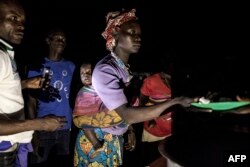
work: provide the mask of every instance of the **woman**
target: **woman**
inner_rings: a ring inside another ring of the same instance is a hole
[[[193,99],[181,97],[157,105],[146,107],[132,107],[128,106],[128,101],[124,92],[124,90],[129,83],[132,77],[131,73],[129,69],[128,61],[131,54],[138,53],[141,45],[141,31],[140,26],[137,21],[137,18],[135,14],[135,8],[127,12],[116,12],[108,13],[106,18],[107,22],[106,28],[102,35],[106,40],[106,47],[111,53],[98,62],[94,69],[92,77],[92,84],[97,94],[100,98],[105,109],[101,110],[97,113],[83,116],[74,116],[74,122],[79,127],[97,127],[102,128],[104,139],[103,149],[105,153],[105,159],[102,163],[103,166],[117,166],[122,165],[123,141],[122,135],[126,132],[130,124],[146,121],[157,117],[166,109],[171,106],[178,104],[185,106],[189,106]],[[108,143],[111,139],[117,148],[109,147]],[[131,144],[127,147],[132,149],[136,146],[134,142],[128,142]],[[97,164],[101,166],[99,162],[96,161],[91,164]],[[109,154],[111,151],[113,154]]]

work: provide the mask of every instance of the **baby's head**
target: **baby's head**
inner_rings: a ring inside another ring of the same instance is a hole
[[[87,63],[83,63],[80,68],[80,77],[82,82],[84,86],[88,86],[92,85],[92,79],[91,81],[92,73],[92,67],[91,63],[85,62]]]

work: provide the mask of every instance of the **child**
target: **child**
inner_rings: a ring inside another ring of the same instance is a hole
[[[73,111],[73,116],[85,115],[91,112],[97,112],[99,108],[99,106],[97,98],[98,98],[92,86],[92,83],[91,78],[92,74],[91,63],[83,63],[80,68],[80,76],[83,86],[79,91],[76,98],[74,112]],[[86,149],[82,147],[81,143],[85,141],[85,146],[91,147],[92,148],[90,151],[92,150],[93,154],[92,153],[93,158],[95,154],[98,154],[98,148],[99,150],[102,146],[101,142],[102,143],[97,137],[95,133],[93,128],[83,128],[85,129],[80,129],[76,140],[75,155],[74,157],[75,161],[73,162],[79,162],[82,157],[83,156],[87,156],[87,154],[83,155],[82,154],[86,153]],[[74,163],[75,165],[76,167],[76,163]]]

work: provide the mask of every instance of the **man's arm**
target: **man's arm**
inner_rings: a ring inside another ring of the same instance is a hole
[[[66,121],[67,120],[63,117],[49,116],[48,117],[30,120],[0,120],[0,135],[8,135],[15,134],[21,132],[33,130],[36,130],[53,131],[65,125]]]
[[[33,78],[29,78],[21,81],[22,90],[23,89],[29,88],[32,89],[36,89],[41,88],[40,81],[41,83],[42,77],[35,77]]]
[[[29,119],[33,119],[36,118],[37,103],[37,101],[33,96],[29,94],[28,97],[27,103],[28,117]]]

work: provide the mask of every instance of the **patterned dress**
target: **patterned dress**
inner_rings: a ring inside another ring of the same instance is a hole
[[[91,128],[91,126],[82,124],[82,128],[80,128],[79,132],[76,139],[74,159],[74,167],[103,167],[108,166],[112,167],[120,165],[122,163],[122,159],[123,145],[124,141],[122,135],[115,135],[104,131],[107,131],[113,127],[107,128],[97,128],[102,122],[104,125],[112,122],[112,117],[108,114],[100,114],[92,119],[93,125]],[[74,113],[73,112],[74,117],[81,116],[85,116],[83,115],[89,116],[96,113],[100,111],[106,111],[99,97],[96,93],[92,87],[83,87],[78,93],[75,104]],[[89,129],[89,128],[93,129],[95,134],[97,138],[103,145],[101,149],[97,151],[95,151],[91,142],[89,141],[84,132],[84,129]],[[77,122],[76,125],[80,125]],[[97,126],[96,128],[93,126]]]

